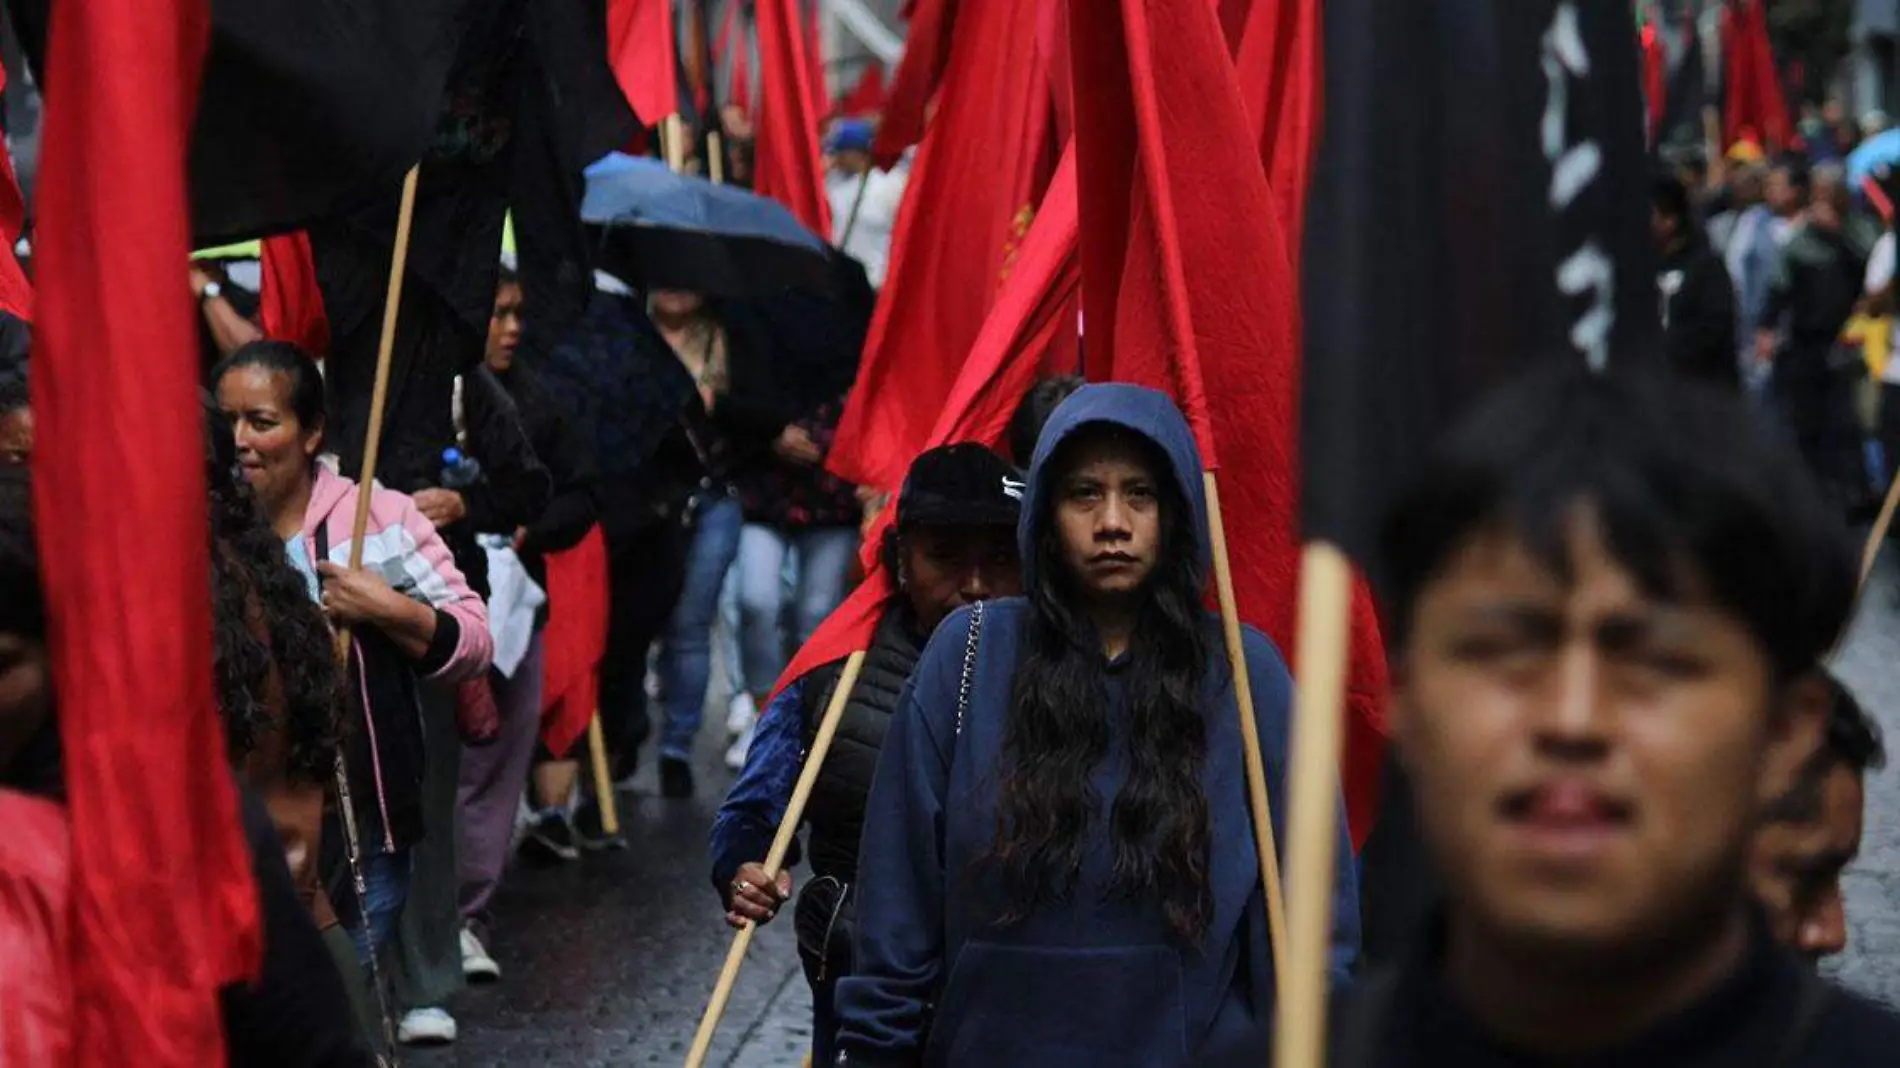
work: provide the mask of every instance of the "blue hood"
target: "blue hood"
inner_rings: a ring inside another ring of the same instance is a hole
[[[1201,458],[1189,424],[1170,398],[1158,391],[1126,384],[1085,385],[1057,407],[1045,425],[1031,461],[1018,533],[1025,586],[1034,586],[1038,578],[1035,547],[1050,513],[1048,502],[1050,472],[1046,470],[1053,455],[1066,438],[1089,424],[1113,424],[1150,440],[1165,454],[1183,496],[1192,508],[1199,564],[1204,575],[1211,570],[1211,551]]]

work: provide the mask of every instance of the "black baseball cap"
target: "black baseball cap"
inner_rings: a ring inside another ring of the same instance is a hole
[[[917,457],[908,471],[897,504],[897,524],[900,529],[921,525],[940,526],[1016,525],[1021,509],[1024,482],[1019,471],[987,447],[973,443],[957,443],[928,450]]]

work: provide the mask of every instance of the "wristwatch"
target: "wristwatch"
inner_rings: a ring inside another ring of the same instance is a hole
[[[222,287],[220,283],[214,280],[206,283],[199,293],[201,303],[219,298],[222,294]]]

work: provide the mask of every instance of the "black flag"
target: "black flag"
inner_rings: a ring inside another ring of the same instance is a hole
[[[377,477],[409,493],[439,481],[441,450],[453,441],[450,404],[454,378],[480,360],[495,292],[505,214],[514,206],[522,280],[532,314],[560,307],[564,317],[577,315],[592,284],[579,218],[582,172],[590,152],[604,152],[603,141],[632,132],[631,116],[607,68],[603,0],[468,0],[463,35],[422,163],[385,418],[384,450]],[[348,211],[336,213],[309,227],[333,342],[328,378],[336,408],[330,440],[350,474],[360,463],[397,217],[399,182],[391,181]]]
[[[1658,341],[1653,253],[1648,239],[1648,175],[1636,34],[1629,5],[1575,0],[1333,0],[1326,7],[1326,122],[1309,210],[1304,252],[1303,521],[1306,537],[1340,544],[1379,581],[1372,550],[1379,513],[1439,432],[1479,394],[1533,362],[1560,359],[1604,364],[1652,360]],[[1402,790],[1391,790],[1366,853],[1367,949],[1377,955],[1404,937],[1422,896],[1422,863],[1407,832]]]
[[[1554,358],[1607,362],[1645,357],[1657,341],[1654,257],[1648,238],[1647,166],[1635,33],[1627,6],[1567,0],[1332,0],[1327,7],[1325,126],[1309,211],[1304,261],[1305,357],[1303,520],[1308,537],[1335,542],[1370,564],[1371,532],[1390,491],[1437,433],[1473,397],[1531,361]]]
[[[194,242],[200,247],[297,229],[362,191],[395,184],[428,144],[471,0],[213,0],[211,33],[189,156],[189,186]],[[6,0],[23,44],[42,85],[45,31],[55,0]]]

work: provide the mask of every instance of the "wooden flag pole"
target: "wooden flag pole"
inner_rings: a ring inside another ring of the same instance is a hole
[[[1204,475],[1216,583],[1226,647],[1234,676],[1250,808],[1263,884],[1276,977],[1286,975],[1288,929],[1277,846],[1266,784],[1266,775],[1232,577],[1216,474],[1209,470]]]
[[[725,185],[725,164],[723,139],[719,131],[714,130],[707,133],[708,153],[708,176],[714,185]]]
[[[375,470],[380,449],[383,417],[386,404],[398,312],[412,226],[420,164],[407,171],[401,193],[392,261],[374,379],[357,504],[353,520],[349,566],[352,571],[361,568]],[[332,764],[341,819],[345,833],[347,857],[359,906],[367,913],[367,893],[358,828],[342,748],[338,747]],[[380,1010],[384,1050],[392,1064],[397,1063],[395,1026],[389,998],[377,965],[377,951],[372,937],[369,974]],[[348,627],[338,627],[332,648],[337,661],[347,675],[351,637]]]
[[[1896,511],[1900,506],[1900,470],[1892,481],[1882,506],[1864,546],[1860,574],[1860,584],[1864,586],[1870,576],[1878,556],[1879,550],[1891,528]]]
[[[607,836],[618,835],[620,828],[617,810],[617,800],[608,763],[606,744],[598,710],[593,713],[588,725],[588,742],[602,829]]]
[[[828,704],[784,816],[778,828],[764,864],[767,879],[776,882],[834,737],[848,699],[864,663],[866,651],[860,650],[850,654]],[[748,922],[735,936],[686,1060],[686,1068],[702,1068],[757,926]]]
[[[1291,874],[1287,902],[1290,941],[1286,967],[1279,972],[1274,1065],[1278,1068],[1320,1068],[1324,1064],[1328,981],[1328,954],[1333,923],[1333,875],[1337,834],[1337,789],[1351,620],[1352,568],[1342,550],[1327,543],[1310,543],[1303,551],[1297,638],[1296,701],[1299,712],[1293,723],[1289,774],[1288,865]]]
[[[676,174],[683,172],[685,159],[685,148],[682,122],[678,113],[666,115],[661,124],[662,153],[669,168]]]
[[[362,467],[358,479],[360,488],[353,523],[349,566],[353,570],[361,567],[364,537],[370,512],[371,493],[379,458],[390,374],[419,176],[419,163],[408,171],[403,184],[370,406]]]

